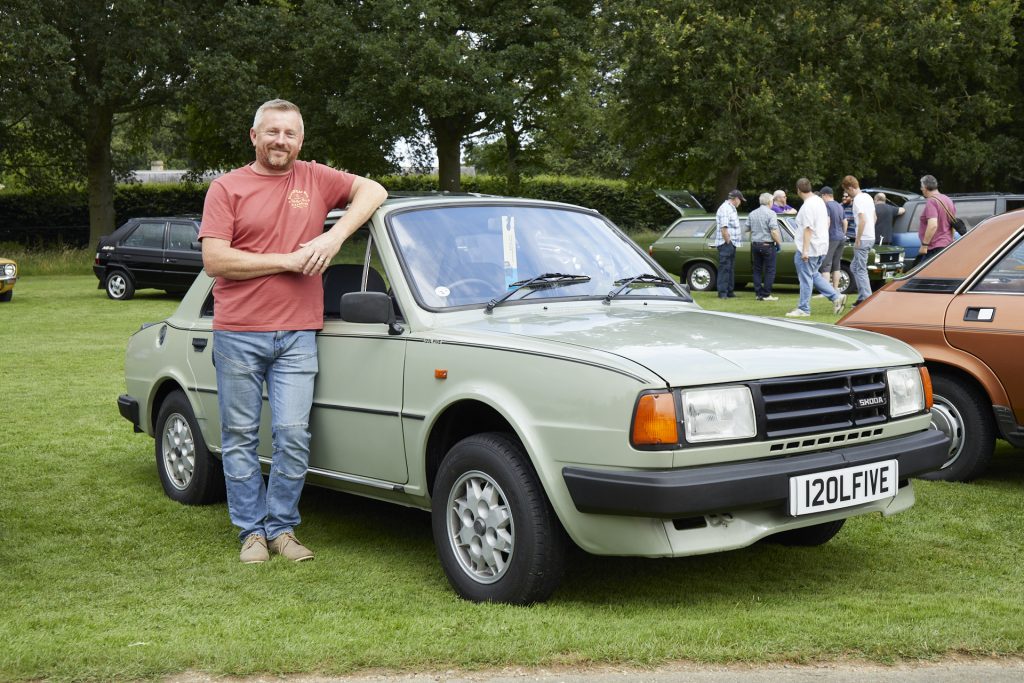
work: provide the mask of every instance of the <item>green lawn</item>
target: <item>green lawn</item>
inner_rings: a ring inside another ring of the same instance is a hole
[[[151,438],[135,434],[117,412],[126,339],[142,322],[159,320],[175,308],[177,300],[145,289],[131,302],[109,301],[91,276],[37,276],[19,280],[12,303],[0,305],[0,378],[4,413],[0,437],[0,679],[102,680],[144,678],[197,669],[215,674],[342,673],[373,667],[409,671],[561,664],[655,664],[675,659],[702,662],[770,662],[854,658],[885,662],[965,653],[975,655],[1024,654],[1024,574],[1019,570],[1024,536],[1024,453],[1003,446],[988,477],[972,485],[917,482],[918,505],[901,516],[854,518],[831,544],[815,549],[789,549],[766,544],[724,554],[671,560],[596,557],[575,553],[562,586],[549,603],[529,608],[470,604],[454,597],[435,558],[427,514],[331,492],[310,489],[303,498],[301,536],[317,553],[316,561],[295,566],[278,560],[258,567],[238,564],[236,538],[224,505],[198,508],[174,504],[160,491]],[[752,292],[721,307],[742,312],[784,313],[795,305],[795,289],[776,304],[755,303]],[[815,319],[830,321],[823,300],[815,300]],[[714,295],[704,295],[701,304],[719,308]]]

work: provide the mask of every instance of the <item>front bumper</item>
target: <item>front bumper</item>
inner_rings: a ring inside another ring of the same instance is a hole
[[[776,459],[668,470],[634,471],[599,470],[567,466],[561,471],[573,502],[579,512],[672,519],[685,518],[746,508],[761,508],[785,505],[789,496],[790,477],[894,459],[899,460],[899,477],[903,479],[937,470],[948,458],[948,438],[939,431],[930,429],[910,435],[856,446]]]
[[[132,422],[135,432],[139,433],[143,431],[140,425],[140,411],[138,401],[132,397],[126,394],[122,394],[117,398],[118,410],[122,417]]]

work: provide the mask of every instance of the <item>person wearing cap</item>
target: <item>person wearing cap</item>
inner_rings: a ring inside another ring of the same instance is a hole
[[[825,203],[829,218],[829,235],[828,250],[822,263],[820,271],[827,279],[830,275],[833,288],[838,290],[841,276],[841,259],[846,240],[844,214],[843,207],[834,198],[833,189],[829,186],[823,186],[818,192]]]
[[[734,298],[734,269],[736,249],[740,245],[741,235],[737,209],[744,200],[743,194],[737,189],[729,191],[727,198],[721,205],[716,213],[716,227],[713,245],[718,251],[719,266],[717,280],[717,289],[719,298]]]
[[[759,196],[760,207],[749,214],[748,221],[752,252],[752,265],[753,283],[758,301],[777,301],[778,297],[771,295],[776,272],[776,255],[781,246],[781,239],[779,231],[777,214],[770,209],[774,198],[766,191]]]

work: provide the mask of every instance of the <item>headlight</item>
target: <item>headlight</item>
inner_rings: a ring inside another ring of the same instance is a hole
[[[9,263],[4,265],[4,274],[9,277],[13,277],[16,273],[16,265]]]
[[[691,443],[748,438],[756,436],[756,424],[752,398],[749,388],[744,386],[718,388],[686,390],[681,391],[682,410],[686,441]]]
[[[922,369],[915,367],[905,367],[887,370],[887,380],[889,391],[889,401],[890,417],[894,418],[924,411],[927,407],[926,393],[922,376]]]

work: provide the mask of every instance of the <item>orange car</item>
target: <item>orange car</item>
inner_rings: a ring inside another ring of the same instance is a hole
[[[933,426],[951,437],[949,458],[942,469],[923,478],[968,481],[983,473],[991,457],[996,437],[1024,449],[1024,210],[989,218],[932,259],[884,287],[841,319],[838,324],[890,335],[914,346],[926,360],[934,390]]]

